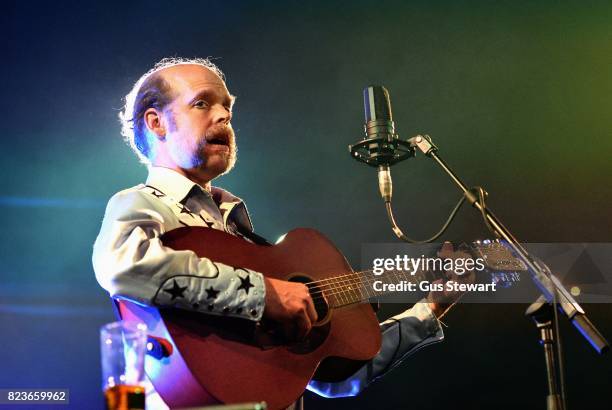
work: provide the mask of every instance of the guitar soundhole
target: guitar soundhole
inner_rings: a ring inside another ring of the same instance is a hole
[[[262,321],[257,327],[254,338],[256,345],[265,350],[283,346],[292,353],[299,354],[307,354],[314,351],[324,343],[329,333],[331,324],[330,320],[330,310],[328,305],[321,292],[320,288],[312,284],[313,280],[307,276],[299,275],[293,275],[286,278],[287,281],[302,283],[306,284],[312,297],[317,312],[318,320],[313,326],[309,334],[302,340],[288,339],[284,333],[282,327],[278,327],[275,322]]]
[[[326,321],[327,317],[329,313],[329,307],[323,295],[322,289],[318,285],[314,284],[311,278],[304,276],[294,276],[289,279],[289,281],[302,283],[306,284],[309,289],[310,294],[313,300],[314,305],[317,313],[318,319],[316,323],[319,324]]]

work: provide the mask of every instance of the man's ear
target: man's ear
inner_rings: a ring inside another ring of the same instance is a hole
[[[154,108],[150,108],[145,111],[144,116],[144,122],[148,130],[152,132],[159,140],[164,140],[166,135],[166,130],[160,112]]]

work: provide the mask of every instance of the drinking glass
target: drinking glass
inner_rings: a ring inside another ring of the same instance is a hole
[[[147,339],[147,328],[145,324],[139,323],[130,323],[119,321],[102,326],[100,333],[103,386],[107,410],[122,410],[145,409],[144,368],[144,362]]]

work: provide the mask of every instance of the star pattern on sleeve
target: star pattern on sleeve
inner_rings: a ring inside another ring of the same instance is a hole
[[[205,290],[207,294],[207,300],[210,299],[211,299],[215,300],[220,292],[220,290],[215,290],[211,285],[209,288],[205,289]]]
[[[184,293],[188,287],[189,286],[185,286],[183,287],[179,286],[176,280],[177,279],[173,279],[173,286],[170,288],[166,288],[162,290],[172,296],[171,300],[175,300],[175,299],[180,297],[184,297]]]
[[[247,272],[247,276],[245,277],[244,278],[238,275],[239,280],[240,278],[241,283],[237,290],[243,289],[244,290],[246,294],[248,294],[250,288],[254,287],[255,286],[251,283],[249,274]]]

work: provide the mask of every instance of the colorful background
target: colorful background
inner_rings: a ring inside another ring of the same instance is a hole
[[[390,90],[397,129],[403,138],[424,132],[432,136],[442,155],[470,185],[481,184],[490,192],[490,206],[521,240],[539,242],[610,242],[612,229],[610,184],[612,143],[612,6],[607,2],[560,1],[278,2],[193,1],[175,2],[106,2],[102,3],[5,1],[0,18],[2,57],[1,139],[0,320],[0,388],[51,387],[71,389],[71,408],[101,408],[98,327],[114,319],[108,298],[95,281],[89,257],[108,198],[116,191],[143,181],[146,171],[119,136],[118,113],[133,82],[159,59],[170,56],[212,56],[226,74],[230,91],[238,96],[234,123],[240,148],[237,169],[216,182],[247,200],[258,233],[273,239],[295,226],[315,227],[329,236],[356,266],[363,242],[394,242],[377,189],[375,171],[350,159],[346,146],[363,138],[362,87],[381,83]],[[308,409],[545,408],[545,366],[534,326],[523,315],[525,305],[462,306],[447,315],[446,342],[420,352],[355,399],[328,400],[307,394]],[[458,191],[433,163],[421,157],[393,167],[396,215],[405,232],[421,238],[437,230],[458,198]],[[566,361],[569,408],[601,408],[609,403],[612,368],[609,357],[599,357],[565,321],[561,323]],[[445,238],[463,241],[489,236],[476,212],[463,208]],[[612,340],[611,305],[587,305],[592,320]],[[399,306],[387,306],[382,316],[398,311]]]

